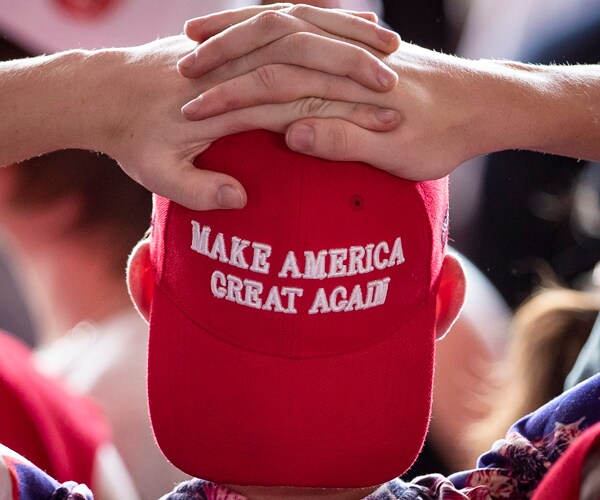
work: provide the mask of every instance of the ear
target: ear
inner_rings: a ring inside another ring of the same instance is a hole
[[[150,253],[150,241],[147,239],[142,239],[134,248],[128,259],[127,272],[127,280],[128,290],[133,303],[140,314],[148,323],[150,312],[154,289],[154,281]]]
[[[464,302],[466,289],[466,281],[463,269],[458,258],[451,254],[447,254],[444,259],[441,271],[440,284],[436,302],[436,336],[438,340],[444,337],[456,320],[462,308]]]

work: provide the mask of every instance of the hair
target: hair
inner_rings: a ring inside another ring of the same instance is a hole
[[[40,209],[66,196],[78,196],[81,202],[81,211],[69,231],[108,230],[111,238],[107,243],[119,258],[114,271],[122,274],[128,253],[135,244],[143,235],[148,226],[151,212],[151,194],[144,188],[128,177],[113,159],[103,154],[84,150],[71,149],[57,151],[27,160],[11,167],[17,169],[15,186],[9,201],[15,209]]]
[[[512,335],[505,367],[506,372],[492,397],[489,416],[473,426],[469,434],[470,464],[495,441],[502,438],[512,423],[543,405],[563,392],[564,383],[589,335],[600,310],[600,297],[592,293],[557,288],[544,290],[535,294],[517,310],[511,330]]]

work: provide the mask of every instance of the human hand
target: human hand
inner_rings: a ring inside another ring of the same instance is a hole
[[[310,108],[309,117],[287,127],[287,143],[294,150],[330,159],[366,161],[400,176],[417,179],[443,176],[475,152],[466,137],[458,137],[450,144],[450,131],[464,120],[467,112],[459,103],[469,96],[456,77],[464,70],[465,61],[429,51],[409,44],[389,55],[399,41],[393,34],[372,24],[373,15],[331,11],[276,3],[272,12],[256,7],[215,14],[187,22],[185,31],[188,36],[203,43],[178,65],[183,76],[193,77],[226,69],[237,77],[209,89],[183,108],[186,118],[194,120],[206,119],[239,109],[274,103],[290,103]],[[325,110],[343,102],[359,107],[366,106],[390,126],[385,130],[357,120],[353,123],[338,116],[323,116]],[[400,85],[382,86],[389,74],[381,65],[402,75]],[[396,127],[400,116],[402,127]]]
[[[290,126],[287,131],[288,145],[293,149],[325,158],[361,160],[409,178],[439,177],[462,161],[462,150],[456,159],[449,154],[446,147],[436,153],[428,150],[433,141],[444,144],[449,135],[442,129],[451,124],[438,121],[440,104],[445,96],[451,109],[443,116],[458,121],[464,113],[457,104],[461,89],[445,88],[452,78],[445,78],[445,71],[463,61],[406,44],[391,55],[384,55],[399,41],[384,29],[375,27],[369,20],[344,12],[276,4],[274,12],[257,7],[216,14],[190,21],[186,25],[186,34],[197,41],[207,40],[178,64],[180,71],[187,78],[228,69],[238,76],[206,91],[182,109],[188,119],[206,119],[234,110],[272,103],[290,103],[309,100],[313,116]],[[319,117],[319,112],[340,102],[379,107],[379,116],[395,124],[401,110],[402,127],[391,126],[385,133],[335,116]],[[389,74],[381,69],[383,63],[395,73],[402,71],[401,84],[386,88],[376,80],[379,71],[383,79]]]
[[[340,10],[320,9],[304,5],[294,6],[288,3],[262,7],[253,7],[219,13],[188,21],[185,27],[186,35],[195,41],[204,42],[179,62],[179,70],[184,77],[195,78],[213,71],[227,71],[236,75],[230,86],[255,92],[253,81],[263,82],[265,87],[276,87],[283,93],[291,84],[302,89],[303,97],[313,97],[320,88],[330,88],[334,91],[346,81],[345,77],[365,87],[382,92],[391,90],[397,82],[397,75],[378,59],[385,53],[391,53],[397,48],[400,40],[396,33],[375,25],[376,16],[371,13],[351,13]],[[204,109],[204,96],[202,95],[184,107],[183,111],[189,119],[200,119],[211,111]],[[343,43],[340,33],[344,33],[344,39],[353,43]],[[273,102],[289,102],[285,97]],[[233,93],[232,101],[238,100]]]
[[[509,122],[517,116],[513,109],[518,108],[535,116],[536,107],[524,97],[527,85],[515,68],[490,61],[471,61],[430,51],[407,43],[390,55],[378,54],[378,58],[398,74],[400,83],[383,93],[366,77],[378,71],[368,56],[360,60],[349,55],[354,48],[353,27],[343,32],[347,18],[332,30],[339,37],[346,35],[350,43],[315,34],[295,38],[293,50],[271,32],[285,32],[281,25],[289,21],[283,16],[267,18],[275,28],[270,31],[257,28],[266,19],[264,11],[261,17],[243,21],[203,44],[196,50],[203,55],[191,66],[200,73],[234,66],[240,76],[211,88],[185,110],[188,119],[205,119],[246,107],[303,100],[310,96],[312,117],[301,120],[287,127],[286,136],[288,146],[297,151],[329,159],[363,161],[402,177],[418,180],[442,177],[468,159],[478,155],[512,147],[525,146],[521,132],[527,132],[524,122]],[[396,124],[399,116],[400,126],[391,126],[386,130],[368,128],[335,116],[316,116],[333,103],[341,102],[378,107]],[[312,65],[322,70],[321,74],[307,73],[301,78],[292,78],[304,68],[296,68],[298,54],[306,54]],[[186,31],[199,40],[213,35],[201,26],[188,25]],[[218,13],[210,25],[215,29],[236,21],[237,12],[221,20]],[[253,40],[250,52],[245,52],[245,44],[235,44],[238,39]],[[328,50],[335,52],[337,57],[322,57]],[[311,10],[306,8],[303,15],[311,15]]]
[[[508,61],[472,61],[437,53],[406,43],[391,55],[369,35],[367,40],[355,35],[369,18],[328,10],[328,33],[306,30],[300,22],[322,11],[310,7],[276,3],[277,12],[265,12],[262,6],[219,14],[191,21],[186,27],[186,33],[198,41],[209,39],[195,50],[203,57],[187,56],[185,68],[180,64],[180,70],[186,77],[234,66],[236,77],[207,91],[184,109],[189,120],[204,119],[237,109],[272,103],[302,103],[312,116],[286,127],[287,143],[292,149],[328,159],[364,161],[402,177],[418,180],[442,177],[471,157],[506,149],[525,149],[576,157],[596,161],[599,156],[597,106],[600,89],[600,66],[534,66]],[[363,126],[356,120],[352,123],[339,116],[323,116],[329,108],[342,102],[368,108],[391,123],[387,129]],[[378,66],[358,48],[363,48],[399,74],[400,83],[387,88],[376,85]],[[249,41],[238,45],[238,39]]]
[[[470,60],[438,53],[404,42],[400,50],[381,59],[397,72],[400,83],[389,93],[377,93],[349,85],[335,97],[343,101],[358,102],[395,110],[399,113],[400,126],[385,132],[367,130],[341,119],[306,118],[293,124],[286,130],[286,141],[289,147],[296,151],[329,159],[363,161],[400,177],[415,180],[435,179],[447,175],[464,162],[477,156],[509,149],[520,149],[556,154],[595,161],[600,159],[598,109],[600,93],[600,66],[539,66],[510,61],[486,60]],[[218,94],[226,83],[210,91]]]
[[[194,44],[184,37],[173,37],[137,47],[107,51],[104,55],[112,61],[106,79],[98,78],[98,71],[94,75],[99,95],[116,86],[109,84],[119,79],[118,95],[98,104],[102,116],[108,114],[100,130],[95,129],[86,147],[104,151],[117,160],[129,175],[150,190],[168,197],[192,209],[237,208],[246,204],[246,194],[242,185],[234,178],[217,172],[200,171],[193,166],[193,159],[219,137],[246,130],[262,128],[283,133],[289,123],[306,116],[341,116],[367,127],[386,130],[391,124],[374,119],[376,107],[336,102],[326,110],[313,111],[310,104],[302,106],[294,104],[267,105],[235,110],[209,119],[192,122],[185,120],[180,111],[181,106],[193,97],[234,76],[236,68],[232,66],[220,68],[192,81],[181,77],[176,69],[176,61],[192,49]]]

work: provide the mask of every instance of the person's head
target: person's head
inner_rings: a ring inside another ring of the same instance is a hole
[[[448,221],[447,179],[410,183],[360,163],[332,163],[288,151],[282,135],[258,131],[222,138],[196,160],[196,167],[227,172],[241,181],[248,193],[248,206],[238,211],[193,212],[159,196],[155,198],[151,238],[138,244],[130,258],[128,281],[133,300],[150,324],[148,380],[150,412],[157,441],[167,457],[186,473],[224,484],[326,488],[357,488],[384,483],[408,470],[423,444],[430,413],[435,338],[443,335],[457,316],[464,297],[464,277],[458,260],[445,255]]]

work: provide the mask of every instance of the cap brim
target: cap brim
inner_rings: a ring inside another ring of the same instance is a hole
[[[193,323],[157,284],[154,293],[151,316],[148,381],[150,413],[155,436],[162,451],[173,464],[188,474],[222,484],[318,487],[360,487],[380,484],[400,475],[410,467],[422,447],[430,415],[434,351],[435,303],[423,304],[411,319],[394,333],[376,344],[350,353],[328,357],[292,358],[266,355],[229,344]]]

